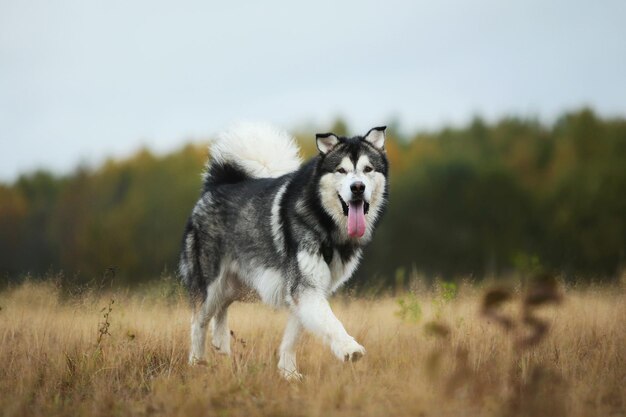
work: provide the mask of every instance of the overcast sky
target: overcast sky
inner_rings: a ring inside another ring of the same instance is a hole
[[[294,1],[180,1],[0,0],[0,181],[12,181],[20,172],[45,167],[65,174],[81,162],[96,164],[107,156],[126,156],[144,144],[163,153],[189,140],[205,138],[236,120],[265,120],[290,128],[311,124],[325,130],[337,114],[346,118],[355,134],[397,118],[406,131],[463,123],[477,113],[490,119],[509,114],[536,116],[549,121],[561,112],[589,104],[605,116],[626,115],[626,1],[524,0],[394,1],[319,1],[307,3]]]

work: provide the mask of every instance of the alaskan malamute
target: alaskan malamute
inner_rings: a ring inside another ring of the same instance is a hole
[[[365,354],[365,349],[350,336],[330,308],[327,298],[353,274],[359,262],[363,246],[368,243],[385,207],[388,194],[388,163],[385,152],[385,127],[375,127],[363,136],[348,138],[329,133],[315,135],[319,154],[302,165],[292,138],[284,132],[262,125],[242,125],[218,136],[211,147],[211,159],[207,165],[202,194],[187,222],[180,259],[180,275],[192,298],[191,345],[190,364],[204,360],[207,323],[212,319],[212,344],[220,353],[229,354],[231,337],[227,322],[227,307],[248,291],[254,290],[265,303],[277,307],[286,307],[290,314],[279,352],[278,369],[287,378],[301,378],[296,366],[295,345],[301,330],[305,329],[322,338],[341,361],[355,361]]]

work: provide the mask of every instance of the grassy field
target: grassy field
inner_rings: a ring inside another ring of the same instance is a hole
[[[617,287],[560,290],[564,296],[560,305],[543,305],[533,314],[549,326],[544,334],[520,323],[523,292],[518,290],[504,307],[490,316],[480,314],[486,290],[466,286],[371,299],[334,298],[332,307],[350,332],[368,351],[359,363],[338,363],[328,348],[307,334],[299,345],[299,368],[306,378],[301,382],[283,382],[276,369],[276,352],[286,320],[285,312],[275,311],[257,303],[236,303],[231,309],[233,357],[226,357],[210,352],[207,366],[187,366],[189,314],[185,300],[179,293],[155,289],[151,291],[67,294],[52,283],[25,284],[0,293],[0,407],[3,416],[106,416],[127,415],[150,416],[392,416],[620,416],[626,414],[626,306],[624,290]],[[507,331],[503,325],[505,315],[518,324]]]

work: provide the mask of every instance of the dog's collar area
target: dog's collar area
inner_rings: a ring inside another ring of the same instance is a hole
[[[327,243],[323,243],[320,249],[320,251],[322,255],[324,260],[329,266],[332,261],[334,251],[333,246]]]
[[[342,197],[338,193],[338,197],[340,201],[343,210],[344,216],[348,216],[349,208],[348,204],[344,201]],[[361,200],[364,204],[364,214],[367,214],[369,210],[370,205],[367,201]]]

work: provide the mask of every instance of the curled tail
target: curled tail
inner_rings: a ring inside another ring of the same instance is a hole
[[[204,182],[205,188],[210,185],[235,183],[252,178],[259,178],[278,177],[298,169],[302,161],[299,155],[299,150],[294,140],[288,133],[266,124],[247,124],[240,124],[229,130],[220,133],[210,146],[211,158],[207,165]]]

